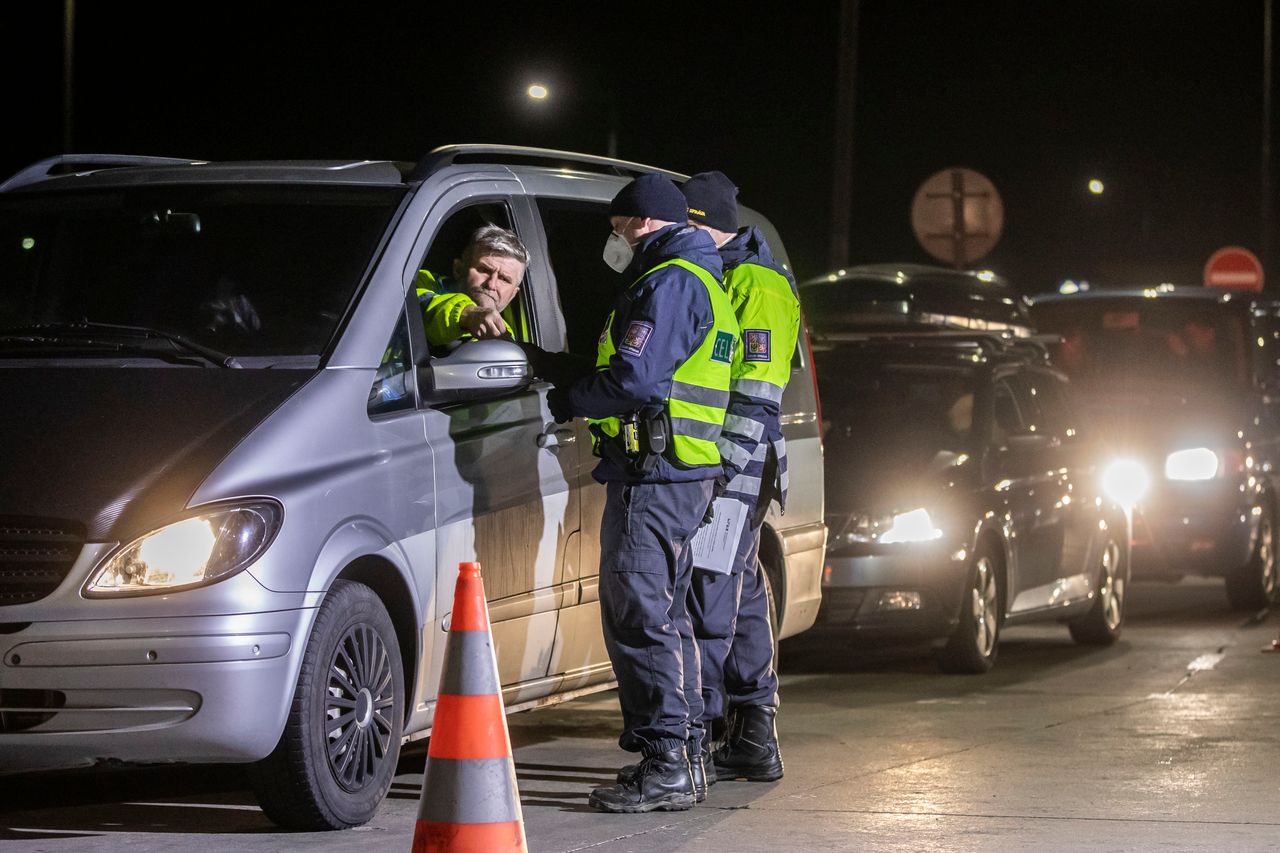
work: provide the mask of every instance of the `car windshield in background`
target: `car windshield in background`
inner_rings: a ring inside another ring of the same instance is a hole
[[[205,352],[241,359],[320,355],[332,338],[397,207],[403,190],[383,187],[165,185],[79,193],[45,193],[0,197],[0,350],[1,354],[61,357],[147,351],[139,340],[192,356]]]
[[[1189,383],[1218,386],[1241,384],[1247,381],[1247,358],[1244,315],[1231,306],[1200,300],[1150,299],[1097,300],[1042,303],[1032,311],[1040,332],[1062,336],[1062,343],[1055,347],[1056,363],[1078,383],[1111,385]]]
[[[972,369],[950,365],[901,364],[838,349],[815,354],[822,394],[827,466],[835,465],[841,476],[920,473],[938,461],[948,462],[971,449],[975,389]]]

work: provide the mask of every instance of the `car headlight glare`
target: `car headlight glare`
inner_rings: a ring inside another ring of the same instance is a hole
[[[162,527],[135,540],[117,553],[93,575],[85,589],[88,596],[116,596],[166,592],[208,584],[227,578],[252,564],[269,546],[280,526],[282,509],[274,502],[260,501],[209,510]]]
[[[888,529],[879,536],[879,542],[886,544],[930,541],[939,538],[943,535],[941,530],[935,527],[929,514],[923,507],[904,513],[894,515]]]
[[[1146,493],[1149,487],[1149,478],[1143,464],[1131,459],[1119,459],[1110,463],[1102,475],[1102,489],[1110,499],[1127,508],[1131,508],[1137,504]]]
[[[1197,447],[1173,452],[1168,455],[1165,462],[1165,475],[1168,480],[1195,481],[1212,479],[1217,475],[1220,465],[1218,455],[1207,447]]]

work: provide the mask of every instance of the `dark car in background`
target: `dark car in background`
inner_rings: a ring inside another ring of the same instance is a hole
[[[870,330],[951,329],[1007,331],[1024,336],[1030,333],[1030,322],[1023,299],[1009,281],[990,271],[957,270],[917,264],[882,263],[851,267],[801,282],[800,291],[811,333],[828,338],[844,333],[862,333]]]
[[[812,328],[825,430],[828,549],[823,578],[823,603],[816,629],[867,637],[945,640],[938,663],[946,671],[981,673],[993,666],[1003,625],[1048,619],[1065,621],[1078,642],[1113,643],[1122,630],[1129,561],[1130,526],[1126,508],[1098,493],[1095,451],[1071,406],[1066,378],[1047,363],[1045,346],[1030,340],[1024,311],[1006,283],[984,282],[976,274],[932,270],[928,287],[911,287],[911,275],[895,266],[850,270],[843,281],[807,283],[801,292]],[[960,331],[976,312],[978,322],[1000,323],[1005,332]],[[957,287],[951,291],[940,285],[946,275]],[[903,304],[886,312],[882,306],[895,301]]]
[[[1214,288],[1161,286],[1156,288],[1037,297],[1030,310],[1040,330],[1062,337],[1054,357],[1076,386],[1079,399],[1117,456],[1106,474],[1107,489],[1135,506],[1134,573],[1138,576],[1223,576],[1229,601],[1237,608],[1258,609],[1277,602],[1276,534],[1277,512],[1277,443],[1280,438],[1280,397],[1276,397],[1280,326],[1275,306],[1247,295]]]

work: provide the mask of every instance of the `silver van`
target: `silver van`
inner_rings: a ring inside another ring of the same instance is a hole
[[[446,272],[476,226],[493,222],[517,231],[534,255],[508,320],[518,340],[590,355],[619,280],[601,261],[610,198],[646,166],[570,153],[495,146],[450,146],[419,162],[208,162],[132,156],[73,155],[36,163],[0,185],[0,399],[8,413],[0,430],[0,770],[15,771],[117,762],[248,762],[260,802],[273,821],[299,828],[337,828],[367,822],[387,792],[402,741],[429,735],[458,562],[482,562],[507,710],[524,709],[612,686],[598,612],[599,525],[603,501],[584,421],[556,426],[520,347],[508,341],[475,341],[434,357],[426,348],[413,278],[420,268]],[[761,552],[781,638],[809,628],[818,610],[825,538],[819,422],[807,343],[801,342],[784,408],[792,492],[786,516],[769,515]],[[781,261],[785,247],[765,218],[744,208],[743,222],[761,226]]]

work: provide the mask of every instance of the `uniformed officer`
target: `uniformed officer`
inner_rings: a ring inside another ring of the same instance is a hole
[[[612,813],[687,809],[695,804],[697,788],[689,756],[700,757],[701,700],[696,647],[686,607],[692,571],[689,543],[711,500],[714,480],[723,472],[717,443],[723,426],[737,326],[720,282],[721,260],[709,235],[688,225],[684,197],[669,178],[645,174],[624,187],[610,204],[612,230],[603,259],[625,278],[600,338],[595,372],[548,393],[548,405],[558,423],[576,416],[589,417],[599,463],[593,477],[606,485],[606,502],[601,525],[600,599],[604,637],[619,686],[624,729],[619,741],[622,749],[641,753],[641,762],[619,776],[618,784],[593,790],[590,804]]]
[[[708,784],[719,778],[773,781],[784,774],[775,727],[778,683],[772,664],[774,644],[769,619],[769,607],[758,557],[761,525],[772,498],[784,508],[787,484],[786,453],[780,426],[781,402],[798,336],[800,309],[793,278],[776,260],[758,227],[738,228],[737,189],[723,173],[714,171],[696,174],[683,185],[690,223],[712,235],[724,265],[724,284],[741,329],[741,342],[734,354],[729,408],[719,444],[729,482],[725,495],[745,503],[748,513],[730,575],[695,568],[690,605],[702,661],[703,723],[709,734],[722,717],[728,717],[724,740],[713,753],[705,756]]]
[[[511,335],[511,330],[501,315],[517,294],[529,259],[529,253],[516,234],[498,225],[484,225],[473,233],[464,251],[453,263],[453,278],[440,277],[428,270],[421,270],[415,275],[414,286],[422,306],[427,342],[433,346],[444,346],[466,336],[477,338],[493,338]]]

